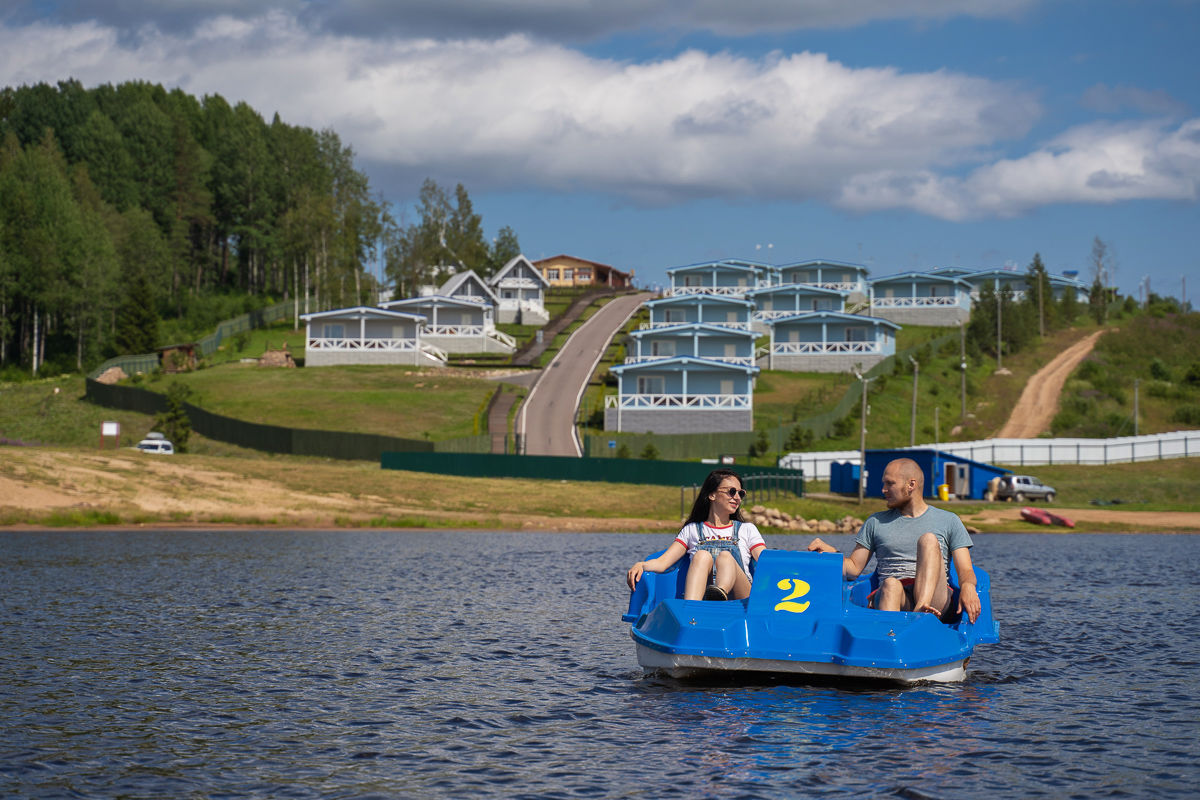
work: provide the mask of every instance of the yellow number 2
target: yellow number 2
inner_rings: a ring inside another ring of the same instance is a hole
[[[794,599],[806,595],[810,589],[810,585],[803,580],[784,578],[777,583],[778,588],[784,591],[792,590],[791,594],[787,595],[783,600],[775,605],[774,610],[779,611],[786,611],[796,613],[803,613],[811,603],[807,601],[802,603],[790,602]]]

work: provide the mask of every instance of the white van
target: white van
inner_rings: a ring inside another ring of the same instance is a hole
[[[136,449],[143,452],[159,454],[174,454],[174,449],[173,445],[170,441],[166,440],[163,434],[156,432],[149,432],[146,437],[136,445]]]

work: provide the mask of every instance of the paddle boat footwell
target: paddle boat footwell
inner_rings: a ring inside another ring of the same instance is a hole
[[[622,619],[631,623],[638,661],[644,669],[681,677],[727,672],[751,672],[798,676],[826,676],[899,682],[955,682],[965,680],[967,662],[976,644],[999,641],[999,625],[992,619],[988,573],[975,567],[982,612],[974,624],[963,615],[947,623],[928,613],[878,611],[867,608],[867,597],[878,584],[874,574],[849,582],[842,580],[842,555],[793,551],[764,551],[758,562],[750,597],[744,600],[694,601],[681,599],[688,563],[686,557],[665,573],[646,573],[630,596],[629,610]],[[957,591],[957,577],[951,569],[951,584]]]

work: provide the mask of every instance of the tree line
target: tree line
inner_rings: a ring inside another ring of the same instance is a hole
[[[88,368],[113,355],[144,352],[213,327],[216,322],[281,299],[297,299],[297,313],[376,302],[380,288],[370,265],[382,264],[399,297],[453,269],[472,268],[486,274],[520,251],[514,232],[506,227],[491,245],[462,185],[451,196],[431,180],[422,187],[417,222],[404,226],[354,163],[354,152],[333,132],[286,124],[276,114],[269,122],[246,103],[230,104],[218,94],[197,98],[180,90],[137,81],[88,89],[75,80],[0,90],[0,369],[73,371]]]

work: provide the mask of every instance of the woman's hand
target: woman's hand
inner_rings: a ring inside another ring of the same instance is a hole
[[[645,571],[646,562],[637,562],[628,570],[627,577],[627,584],[629,589],[633,591],[637,583]]]

